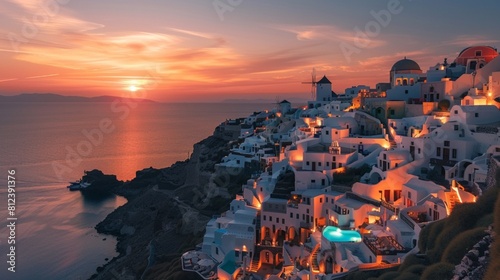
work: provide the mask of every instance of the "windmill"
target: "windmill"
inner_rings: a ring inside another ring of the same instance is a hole
[[[275,100],[276,112],[279,112],[281,108],[280,107],[280,99],[278,95],[275,97]]]
[[[316,72],[315,68],[313,68],[311,74],[311,81],[309,82],[302,82],[302,84],[311,84],[311,95],[314,100],[316,93],[316,83],[317,85],[316,76]]]

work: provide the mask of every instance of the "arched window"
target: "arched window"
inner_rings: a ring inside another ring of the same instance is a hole
[[[408,84],[408,79],[404,78],[406,79],[403,79],[403,86],[409,85]]]
[[[410,85],[412,85],[413,87],[414,83],[414,79],[412,79],[414,78],[410,79]]]

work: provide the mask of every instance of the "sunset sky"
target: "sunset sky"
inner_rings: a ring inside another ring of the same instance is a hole
[[[361,84],[373,86],[378,82],[387,82],[389,70],[393,63],[405,56],[418,62],[424,71],[446,57],[450,63],[463,48],[478,44],[499,47],[498,16],[500,6],[497,0],[481,1],[385,1],[213,0],[179,0],[173,1],[137,0],[0,0],[0,95],[12,95],[22,93],[52,93],[89,96],[104,95],[137,95],[159,101],[216,101],[224,99],[281,98],[310,98],[310,87],[300,82],[310,80],[311,69],[315,67],[319,79],[326,74],[332,82],[334,91],[343,92],[346,87]]]

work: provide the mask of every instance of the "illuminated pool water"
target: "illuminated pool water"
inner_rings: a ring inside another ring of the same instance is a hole
[[[339,228],[332,226],[327,226],[323,231],[323,233],[322,233],[325,238],[331,242],[336,242],[340,243],[345,242],[361,242],[361,236],[359,232],[351,230],[342,230]]]

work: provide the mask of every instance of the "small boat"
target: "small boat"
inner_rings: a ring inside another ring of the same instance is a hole
[[[92,184],[88,182],[74,181],[75,182],[70,182],[70,185],[66,187],[71,191],[81,190],[86,188],[90,186]]]
[[[81,189],[84,189],[90,186],[92,184],[89,182],[84,182],[80,183],[80,185]]]

